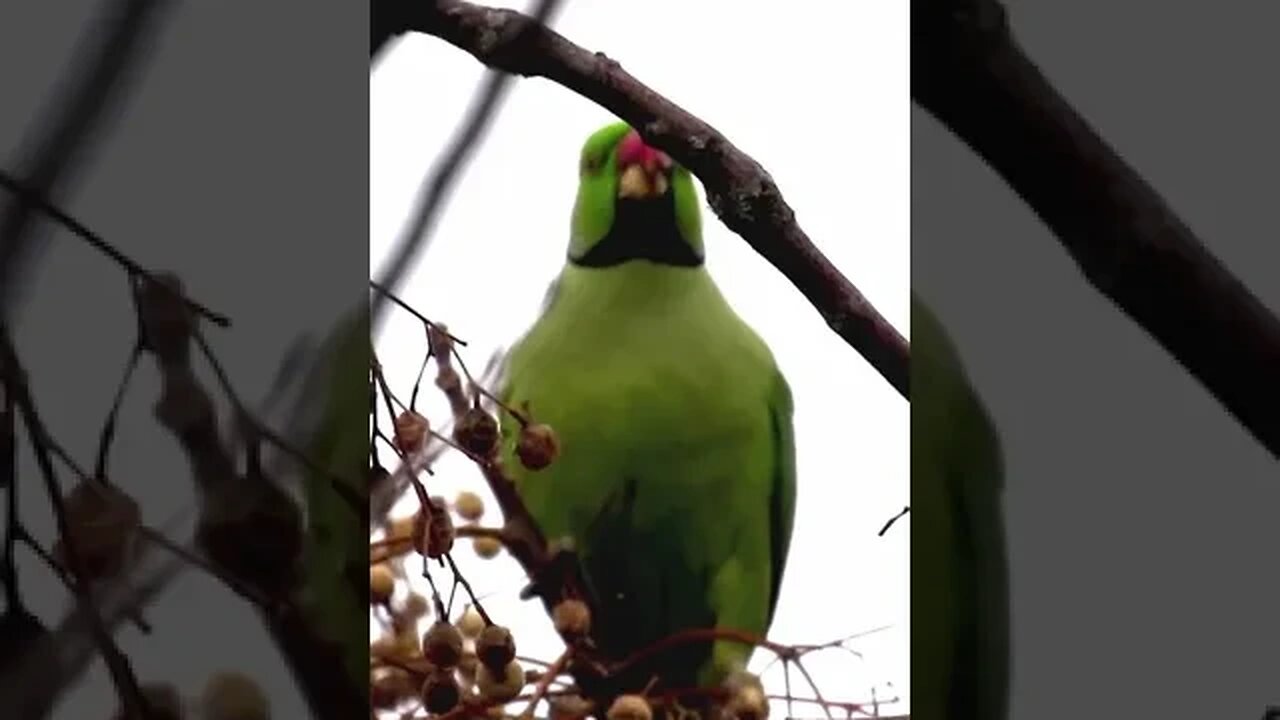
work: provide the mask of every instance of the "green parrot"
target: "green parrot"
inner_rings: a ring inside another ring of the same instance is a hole
[[[1009,671],[1009,617],[1007,564],[1001,504],[1003,468],[999,441],[989,415],[970,384],[950,338],[928,307],[912,294],[911,499],[912,674],[911,713],[914,720],[1003,720],[1007,715]]]
[[[796,496],[791,392],[767,345],[728,304],[705,267],[699,201],[693,177],[624,123],[614,123],[591,134],[580,152],[578,187],[566,263],[548,293],[540,317],[506,356],[498,395],[507,408],[525,412],[554,429],[560,445],[558,459],[540,471],[523,467],[515,452],[521,425],[509,411],[500,412],[504,460],[525,503],[549,539],[570,538],[597,603],[602,645],[619,658],[684,629],[721,627],[763,636],[772,622],[791,538]],[[636,690],[658,672],[662,688],[715,686],[745,667],[753,648],[738,642],[685,643],[629,676]]]

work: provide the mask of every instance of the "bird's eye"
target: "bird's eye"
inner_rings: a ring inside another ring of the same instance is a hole
[[[584,173],[593,173],[599,170],[601,166],[601,158],[597,155],[584,155],[581,160],[580,167],[580,171]]]

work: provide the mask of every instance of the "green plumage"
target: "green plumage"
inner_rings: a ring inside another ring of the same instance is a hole
[[[772,618],[791,534],[796,495],[791,394],[767,346],[727,303],[703,265],[698,199],[689,173],[676,165],[666,170],[665,191],[639,199],[620,199],[621,155],[639,147],[624,124],[614,124],[592,135],[584,149],[568,259],[537,322],[507,356],[501,397],[508,406],[528,409],[536,420],[554,427],[562,446],[558,460],[542,471],[529,471],[512,455],[519,424],[505,412],[502,417],[506,462],[530,511],[550,538],[571,537],[601,606],[597,625],[608,630],[603,642],[614,654],[625,655],[682,629],[719,626],[765,635]],[[717,683],[746,662],[752,649],[739,643],[694,644],[662,657],[658,669],[667,688]],[[642,686],[649,678],[643,671],[634,677]]]
[[[1004,720],[1007,714],[1009,667],[1009,628],[1007,566],[1001,504],[1003,473],[1000,443],[988,414],[967,379],[961,362],[944,328],[925,305],[912,296],[912,406],[911,410],[912,536],[912,624],[911,641],[912,685],[911,708],[914,720]]]

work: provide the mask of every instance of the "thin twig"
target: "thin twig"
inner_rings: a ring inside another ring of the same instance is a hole
[[[428,328],[434,328],[446,334],[455,345],[466,346],[466,342],[448,332],[442,327],[428,318],[379,282],[370,279],[369,284],[378,294],[390,300],[399,307],[412,315]]]
[[[904,508],[888,520],[882,527],[877,534],[879,536],[884,536],[891,527],[900,519],[910,512],[909,506],[904,506]]]
[[[543,699],[550,689],[552,684],[560,674],[562,674],[572,658],[573,648],[569,646],[560,655],[542,675],[538,682],[526,707],[519,717],[523,720],[532,720],[536,707]]]
[[[130,277],[138,276],[154,282],[156,279],[154,275],[89,228],[7,173],[0,171],[0,185],[13,194],[50,217],[104,255],[123,268]],[[221,327],[228,327],[231,323],[229,318],[182,294],[175,292],[175,297],[193,311]]]
[[[228,573],[223,571],[200,555],[198,551],[183,546],[173,541],[158,531],[144,525],[139,529],[142,537],[223,583],[234,592],[261,609],[269,610],[272,606],[271,601],[259,591]]]
[[[6,609],[15,612],[22,606],[15,557],[15,545],[19,526],[16,439],[16,408],[12,393],[0,382],[0,393],[3,397],[3,404],[0,408],[0,487],[6,491],[6,519],[3,543],[3,556],[0,560],[0,577],[6,601]]]
[[[21,366],[6,323],[0,322],[0,367],[3,371],[7,393],[12,393],[14,401],[27,429],[53,513],[71,576],[70,588],[77,602],[90,621],[90,626],[111,677],[116,686],[123,707],[132,717],[147,718],[151,716],[146,701],[130,664],[107,630],[86,586],[86,573],[67,518],[62,494],[49,450],[52,438],[37,412],[27,383],[25,370]]]
[[[76,606],[69,610],[54,631],[19,658],[20,669],[0,678],[0,705],[13,717],[46,717],[47,710],[66,689],[74,686],[96,656],[96,642],[91,628],[92,620]],[[153,555],[144,551],[133,557],[125,571],[95,590],[97,602],[104,624],[112,629],[127,619],[139,617],[144,608],[160,595],[162,590],[187,567],[179,558],[165,557],[158,563],[145,561]],[[166,520],[162,527],[171,530],[186,524],[187,514],[181,513]]]
[[[192,336],[212,369],[221,389],[231,402],[242,422],[278,449],[324,479],[353,512],[362,515],[365,511],[365,500],[354,488],[358,486],[316,462],[310,456],[295,447],[277,432],[260,421],[242,400],[217,356],[203,334],[197,329]]]

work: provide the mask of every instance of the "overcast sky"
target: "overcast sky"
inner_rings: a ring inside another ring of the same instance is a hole
[[[793,1],[785,14],[769,3],[651,1],[644,4],[573,0],[556,21],[557,30],[587,49],[606,52],[644,82],[716,127],[770,172],[808,235],[899,329],[907,334],[909,275],[909,176],[908,7],[898,3]],[[882,538],[875,534],[908,500],[909,405],[865,361],[834,335],[790,283],[706,211],[707,265],[728,299],[770,344],[794,391],[799,479],[797,525],[772,638],[785,644],[818,642],[890,625],[851,644],[863,657],[833,651],[808,663],[826,697],[854,701],[897,695],[902,700],[885,712],[908,711],[909,517]],[[400,288],[404,299],[469,342],[465,357],[477,371],[498,348],[509,346],[533,322],[547,286],[563,262],[579,147],[588,134],[613,118],[600,107],[546,80],[521,80],[505,103],[476,161],[468,167],[435,231],[431,246]],[[414,192],[457,126],[483,70],[473,58],[432,37],[409,37],[389,47],[371,76],[370,264],[377,272],[408,215]],[[559,645],[539,605],[516,600],[522,578],[513,559],[480,561],[465,546],[457,558],[497,620],[515,628],[523,653],[553,659]],[[407,395],[425,348],[420,326],[405,313],[392,313],[375,345],[393,387]],[[468,462],[453,456],[440,465],[431,491],[449,495],[464,487],[489,495]],[[441,422],[449,413],[437,393],[427,392],[426,413]],[[781,693],[781,673],[777,664],[766,676],[766,686]],[[800,716],[817,717],[816,707],[796,708]],[[770,658],[762,651],[752,661],[757,670]]]

